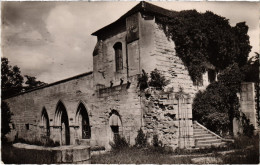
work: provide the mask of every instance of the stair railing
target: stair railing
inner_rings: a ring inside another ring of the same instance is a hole
[[[215,133],[211,131],[196,121],[193,122],[208,132],[216,136],[222,140],[224,139]]]

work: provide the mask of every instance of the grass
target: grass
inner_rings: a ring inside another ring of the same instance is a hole
[[[259,137],[255,136],[250,138],[245,136],[240,136],[242,137],[237,138],[233,144],[230,144],[226,147],[215,147],[203,149],[195,150],[190,150],[178,149],[173,152],[167,151],[161,147],[149,147],[145,149],[132,147],[126,147],[119,150],[114,150],[105,154],[92,156],[91,163],[96,164],[157,164],[191,164],[193,158],[200,158],[198,157],[204,158],[208,156],[215,158],[222,161],[218,163],[231,164],[259,164]],[[226,151],[231,151],[231,150],[235,151],[230,153],[224,154],[220,154],[221,152]]]
[[[173,152],[166,150],[162,147],[152,147],[150,146],[145,148],[129,147],[125,147],[121,149],[112,151],[105,154],[97,155],[93,155],[91,159],[91,163],[96,164],[161,164],[191,164],[193,158],[204,158],[208,156],[210,157],[219,158],[223,161],[219,164],[259,164],[259,140],[258,136],[250,137],[252,138],[242,136],[236,139],[235,138],[235,143],[230,145],[226,148],[221,147],[217,147],[206,149],[192,150],[188,150],[178,149]],[[6,164],[44,164],[55,163],[54,160],[47,160],[46,157],[53,157],[50,155],[47,156],[39,151],[34,153],[24,150],[18,150],[13,147],[9,144],[4,144],[6,145],[2,145],[2,161]],[[220,152],[234,150],[234,152],[224,154]]]
[[[91,161],[91,163],[96,164],[152,164],[156,163],[165,164],[179,164],[181,163],[186,164],[190,164],[192,156],[188,156],[184,158],[178,158],[172,157],[172,154],[168,153],[161,153],[157,152],[149,151],[149,149],[142,149],[131,147],[129,148],[125,148],[121,150],[113,151],[109,153],[101,155],[96,155],[92,156]]]

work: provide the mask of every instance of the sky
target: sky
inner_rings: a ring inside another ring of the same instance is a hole
[[[12,66],[17,65],[21,70],[22,75],[36,76],[38,80],[48,83],[50,83],[80,74],[85,72],[92,71],[92,53],[97,41],[96,36],[91,36],[92,33],[116,20],[122,15],[135,6],[139,2],[84,2],[80,1],[76,2],[53,2],[42,1],[38,2],[1,2],[2,10],[1,17],[2,21],[1,48],[2,56],[8,58]],[[259,13],[260,3],[252,2],[149,2],[155,5],[168,9],[177,11],[195,9],[200,12],[204,12],[208,10],[225,17],[230,20],[230,24],[234,27],[236,23],[245,21],[249,27],[250,42],[252,49],[250,56],[254,55],[254,52],[259,52]]]

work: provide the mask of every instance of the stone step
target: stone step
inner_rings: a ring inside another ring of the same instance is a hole
[[[203,140],[201,141],[205,140],[209,140],[218,139],[217,137],[211,136],[208,136],[204,137],[198,137],[194,139],[199,141]]]
[[[197,144],[207,144],[218,143],[222,141],[219,139],[212,139],[214,140],[209,140],[199,141],[201,140],[197,141],[195,140]]]
[[[196,134],[192,135],[195,137],[193,138],[206,137],[215,137],[211,134],[205,133],[199,133],[201,134]]]
[[[193,130],[194,133],[207,133],[207,131],[203,130]]]
[[[218,143],[211,143],[213,144],[209,143],[201,144],[196,144],[196,146],[194,147],[198,148],[209,147],[214,146],[218,146],[223,145],[226,143],[224,142],[220,142]]]

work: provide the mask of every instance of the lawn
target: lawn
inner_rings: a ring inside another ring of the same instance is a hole
[[[195,163],[205,164],[242,164],[259,164],[259,136],[255,136],[250,138],[246,137],[241,137],[236,139],[235,143],[231,144],[226,147],[222,148],[213,148],[194,150],[179,150],[172,152],[168,152],[160,148],[151,147],[145,148],[126,147],[122,149],[109,152],[105,154],[97,155],[93,155],[91,159],[91,163],[96,164],[189,164],[193,163],[194,165],[196,159],[202,159]]]
[[[194,163],[206,164],[259,164],[259,140],[258,136],[251,138],[245,137],[241,137],[235,140],[235,143],[224,148],[215,148],[195,150],[177,150],[173,152],[165,151],[164,148],[150,146],[145,148],[127,147],[116,150],[111,151],[104,154],[96,155],[91,156],[91,163],[96,164],[196,164]],[[23,164],[30,163],[28,164],[37,163],[43,164],[49,163],[53,163],[52,160],[46,160],[45,155],[37,154],[38,157],[42,157],[42,159],[36,159],[41,161],[39,162],[35,162],[36,153],[32,155],[30,160],[23,160],[23,154],[26,154],[26,151],[18,153],[15,148],[10,145],[2,145],[2,161],[6,164]],[[197,162],[193,161],[197,158]]]

